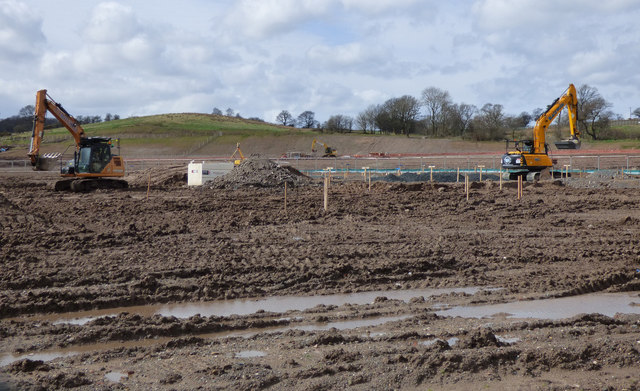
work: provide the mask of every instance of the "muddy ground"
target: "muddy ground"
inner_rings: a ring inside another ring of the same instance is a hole
[[[117,191],[101,190],[87,194],[53,192],[54,173],[0,173],[0,352],[10,359],[0,369],[0,389],[157,390],[281,390],[371,390],[536,389],[640,390],[640,315],[584,313],[560,319],[520,319],[501,314],[488,318],[449,317],[437,311],[451,306],[530,301],[543,298],[576,296],[594,292],[630,292],[636,307],[640,301],[640,197],[635,180],[627,180],[630,186],[567,186],[562,181],[526,184],[521,201],[512,182],[500,190],[497,182],[473,182],[468,202],[461,183],[373,183],[370,189],[362,182],[331,183],[328,212],[323,210],[323,192],[319,181],[303,181],[288,189],[285,210],[284,187],[186,188],[181,169],[174,174],[157,171],[130,174],[131,189]],[[450,293],[396,300],[382,294],[367,303],[331,305],[280,311],[259,311],[243,315],[174,317],[148,313],[121,307],[286,295],[312,296],[354,292],[463,287],[484,287],[472,293]],[[78,324],[53,321],[64,313],[115,308],[117,313]]]

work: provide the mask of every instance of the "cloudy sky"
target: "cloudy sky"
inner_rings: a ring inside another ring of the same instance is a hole
[[[120,1],[75,0],[0,0],[0,119],[17,114],[20,108],[35,102],[35,91],[44,88],[73,115],[118,114],[122,117],[179,112],[211,112],[213,108],[231,109],[245,117],[259,117],[271,123],[282,109],[296,116],[310,109],[321,122],[334,114],[356,115],[370,105],[383,103],[390,98],[409,94],[419,99],[424,88],[436,87],[449,92],[454,102],[473,104],[479,107],[486,103],[501,104],[509,115],[545,107],[571,84],[595,86],[616,113],[628,118],[630,108],[640,108],[640,0],[456,0],[142,0]]]

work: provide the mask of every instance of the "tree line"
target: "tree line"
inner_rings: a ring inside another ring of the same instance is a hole
[[[31,105],[27,105],[20,109],[17,115],[11,116],[0,120],[0,134],[4,134],[17,133],[31,131],[33,128],[33,121],[35,113],[35,106]],[[73,117],[81,124],[88,124],[112,121],[113,120],[119,120],[120,116],[117,114],[106,113],[104,117],[97,115],[84,116],[80,115]],[[62,126],[57,119],[47,117],[45,120],[45,127],[53,128]]]
[[[324,124],[316,120],[312,111],[305,111],[296,118],[287,110],[281,111],[275,119],[276,123],[286,126],[317,129],[330,132],[351,132],[357,129],[365,133],[376,133],[406,135],[416,134],[431,137],[459,137],[475,140],[503,140],[507,134],[527,127],[549,109],[550,105],[545,109],[539,108],[516,115],[505,114],[502,104],[488,103],[479,108],[470,104],[453,102],[448,91],[433,87],[423,89],[420,99],[407,95],[389,99],[381,104],[369,106],[354,118],[340,114],[332,115]],[[595,87],[584,84],[577,89],[578,99],[578,108],[577,121],[579,130],[595,140],[619,136],[612,133],[610,127],[610,121],[622,118],[611,111],[612,104],[605,100]],[[568,117],[561,114],[557,120],[558,126],[568,126]],[[640,118],[640,107],[631,112],[635,117]]]

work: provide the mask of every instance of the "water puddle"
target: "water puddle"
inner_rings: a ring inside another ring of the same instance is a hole
[[[254,329],[247,329],[239,331],[229,331],[192,335],[198,337],[206,339],[239,337],[248,338],[260,333],[272,333],[283,332],[291,330],[318,331],[329,330],[333,328],[340,330],[346,330],[364,327],[371,327],[381,325],[388,322],[396,321],[411,318],[411,315],[393,316],[335,322],[330,322],[322,324],[293,325]],[[0,356],[0,367],[2,367],[23,359],[50,361],[59,358],[72,356],[84,353],[90,353],[115,349],[120,348],[125,348],[142,347],[166,343],[177,337],[162,337],[154,339],[122,342],[114,342],[90,344],[42,352],[21,355],[5,354]]]
[[[437,338],[429,340],[419,342],[420,345],[426,346],[430,346],[434,345],[437,341],[444,341],[441,339]],[[449,346],[454,346],[459,340],[459,338],[455,337],[453,337],[446,340]]]
[[[320,305],[333,305],[340,306],[348,303],[359,305],[371,303],[378,297],[384,296],[389,299],[407,301],[415,297],[427,297],[452,293],[459,293],[474,294],[481,290],[490,290],[495,288],[467,287],[465,288],[444,288],[361,292],[355,293],[314,296],[276,296],[258,299],[245,299],[198,302],[125,307],[101,310],[56,314],[29,318],[33,320],[49,321],[55,324],[63,323],[81,325],[98,318],[108,316],[115,316],[122,312],[144,316],[160,315],[165,316],[174,316],[178,318],[188,318],[197,314],[205,317],[212,316],[249,315],[262,310],[268,312],[284,312],[292,310],[305,310]]]
[[[127,374],[121,372],[113,371],[108,373],[103,376],[108,380],[117,383],[121,382],[124,378],[128,377]]]
[[[497,317],[516,318],[550,319],[555,320],[569,318],[582,313],[597,313],[612,317],[617,313],[630,314],[640,314],[640,308],[637,304],[640,300],[638,292],[626,293],[596,293],[569,297],[515,302],[500,304],[455,307],[450,309],[436,311],[436,314],[443,316],[473,318]]]
[[[407,315],[395,316],[346,321],[336,322],[331,322],[324,324],[293,326],[290,328],[293,329],[307,331],[325,331],[334,328],[338,330],[346,330],[364,327],[371,327],[380,325],[385,323],[407,319],[412,316]]]
[[[505,337],[497,335],[495,335],[496,338],[499,342],[509,344],[515,344],[515,343],[520,341],[520,338],[516,337]]]
[[[265,352],[256,350],[245,350],[247,351],[242,351],[235,354],[234,357],[239,358],[246,358],[263,357],[267,355]]]
[[[8,365],[14,362],[19,361],[24,359],[28,359],[34,361],[50,361],[57,358],[70,356],[75,355],[81,352],[72,352],[52,351],[49,352],[44,352],[32,353],[21,355],[5,354],[0,357],[0,367]]]

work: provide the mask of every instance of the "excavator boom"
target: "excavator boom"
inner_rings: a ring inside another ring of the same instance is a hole
[[[47,94],[47,90],[39,90],[36,95],[36,101],[34,123],[30,148],[28,155],[31,159],[31,163],[35,166],[38,162],[40,146],[44,135],[45,118],[47,110],[72,134],[77,148],[79,147],[81,139],[85,137],[84,130],[78,121],[72,116],[59,104],[52,99]]]
[[[580,145],[579,140],[580,133],[577,127],[577,103],[578,103],[576,90],[573,84],[570,84],[566,91],[550,105],[544,113],[537,120],[533,131],[534,153],[541,153],[545,150],[546,132],[551,124],[566,106],[568,112],[571,138],[557,143],[556,146],[561,145],[564,147],[559,149],[578,149]]]

